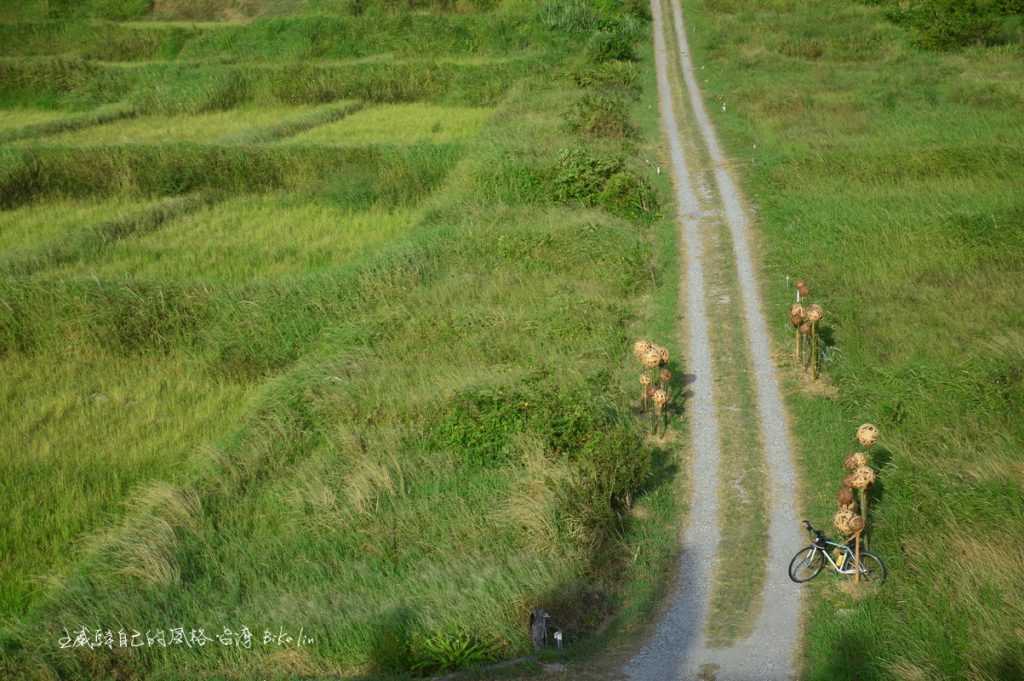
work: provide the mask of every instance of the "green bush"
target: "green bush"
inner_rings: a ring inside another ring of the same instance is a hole
[[[599,206],[618,216],[630,219],[646,221],[653,219],[659,210],[656,194],[650,184],[627,167],[621,159],[594,156],[586,149],[576,148],[561,151],[553,176],[553,198],[558,202],[579,204],[590,207]]]
[[[625,164],[621,159],[595,156],[589,150],[581,148],[561,150],[557,162],[552,183],[553,189],[553,198],[557,201],[565,203],[577,203],[587,206],[598,205],[599,197],[609,179],[615,174],[624,170]]]
[[[625,138],[635,137],[638,131],[630,121],[628,107],[624,98],[620,96],[588,93],[575,103],[567,113],[567,125],[571,131],[594,137]]]
[[[654,219],[658,213],[659,208],[656,194],[652,186],[647,181],[633,173],[627,172],[619,172],[611,176],[599,196],[599,204],[613,214],[634,220],[643,221],[649,221]]]
[[[987,45],[1005,42],[1004,27],[1011,17],[1024,16],[1024,0],[920,0],[907,4],[892,5],[885,13],[894,22],[909,26],[913,31],[915,44],[930,49],[949,50],[976,44]]]
[[[592,35],[587,46],[587,55],[589,60],[596,63],[602,63],[614,60],[629,61],[636,61],[637,56],[633,46],[633,39],[623,30],[599,30]]]

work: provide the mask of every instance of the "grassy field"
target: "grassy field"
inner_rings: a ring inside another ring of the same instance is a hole
[[[247,107],[196,115],[158,116],[148,116],[130,119],[53,135],[41,140],[48,145],[107,145],[131,143],[163,143],[171,141],[180,142],[208,143],[249,130],[289,124],[293,120],[306,118],[318,111],[317,107],[307,105],[291,107],[278,106],[262,107]],[[24,140],[20,144],[38,144],[39,140]]]
[[[1018,291],[1024,267],[1024,204],[1021,200],[1024,61],[1019,43],[936,52],[913,46],[914,33],[886,19],[886,8],[853,3],[788,1],[755,5],[725,0],[685,1],[698,70],[715,120],[759,216],[768,297],[776,312],[779,348],[793,344],[786,318],[794,278],[806,278],[827,315],[828,379],[835,391],[807,392],[794,375],[789,397],[802,454],[806,510],[815,525],[829,526],[842,473],[842,458],[857,447],[852,434],[866,420],[882,427],[882,447],[873,457],[882,482],[873,489],[871,548],[888,561],[892,578],[879,593],[857,598],[819,578],[806,635],[804,676],[809,679],[1006,679],[1024,676],[1021,546],[1008,538],[1024,534],[1024,475],[1020,455],[1024,441],[1024,324]]]
[[[428,105],[424,104],[396,104],[376,107],[358,112],[340,121],[305,132],[290,139],[298,143],[317,145],[361,145],[373,143],[405,145],[419,143],[449,143],[475,135],[493,113],[493,109]]]
[[[242,282],[293,275],[310,275],[341,265],[399,238],[420,220],[420,213],[412,209],[353,211],[325,202],[289,199],[286,195],[270,194],[231,199],[180,218],[161,230],[132,239],[125,239],[91,258],[46,272],[47,277],[97,277],[103,279],[132,278],[158,280]]]
[[[530,607],[548,607],[575,647],[601,628],[628,629],[648,610],[674,551],[676,437],[651,439],[634,411],[636,379],[628,348],[637,334],[670,343],[675,307],[674,225],[657,208],[668,183],[647,162],[659,142],[648,61],[636,61],[632,46],[648,39],[643,13],[590,3],[443,3],[221,2],[193,3],[96,0],[4,10],[0,67],[0,109],[17,118],[0,149],[0,343],[3,385],[3,495],[15,499],[4,519],[0,609],[0,675],[14,679],[76,678],[175,679],[206,675],[284,679],[313,674],[404,676],[444,671],[530,651],[526,622]],[[62,636],[81,627],[169,632],[170,627],[305,632],[307,645],[171,647],[59,646]],[[611,115],[593,102],[614,99]]]

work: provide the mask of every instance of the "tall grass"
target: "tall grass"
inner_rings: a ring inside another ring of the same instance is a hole
[[[1014,678],[1024,672],[1017,622],[1023,614],[1019,603],[1004,596],[1024,589],[1020,573],[1009,569],[1021,552],[999,538],[1024,532],[1024,497],[1017,454],[1024,443],[1022,428],[1024,321],[1016,302],[1024,251],[1019,156],[1021,60],[1019,47],[974,48],[955,54],[938,54],[913,48],[911,35],[885,21],[881,9],[834,2],[788,2],[768,8],[718,0],[687,2],[698,65],[719,127],[759,214],[766,261],[765,289],[776,310],[792,302],[786,277],[807,279],[829,313],[826,368],[837,392],[833,400],[795,392],[791,397],[810,514],[827,518],[839,459],[816,454],[850,449],[852,428],[865,421],[877,422],[885,436],[875,460],[884,483],[872,488],[872,550],[887,559],[893,578],[879,592],[857,600],[825,583],[816,588],[806,639],[805,674],[814,679]],[[780,321],[778,343],[786,348],[787,329]]]
[[[263,196],[248,196],[223,202],[181,218],[161,230],[136,238],[124,240],[94,256],[51,271],[46,275],[60,278],[75,277],[96,277],[107,280],[123,278],[157,280],[244,282],[256,279],[275,279],[300,274],[306,275],[334,267],[372,251],[380,244],[399,238],[418,221],[418,213],[412,210],[379,208],[366,211],[356,211],[329,203],[305,200],[295,201],[274,193]]]
[[[343,194],[355,206],[366,206],[375,202],[396,203],[415,201],[438,185],[458,156],[459,149],[446,145],[421,145],[404,148],[367,146],[346,148],[302,146],[220,145],[179,144],[82,147],[44,147],[35,145],[19,150],[0,151],[0,207],[15,207],[44,196],[107,196],[115,194],[154,196],[181,194],[204,190],[228,192],[255,192],[287,189],[324,190]]]
[[[215,144],[32,145],[0,155],[0,186],[7,211],[75,197],[169,197],[195,192],[222,202],[104,242],[70,243],[43,268],[12,270],[0,280],[0,358],[28,368],[61,356],[73,378],[25,380],[34,392],[64,402],[96,372],[85,358],[100,357],[115,367],[143,367],[164,378],[164,393],[142,378],[127,389],[167,396],[170,425],[126,409],[124,416],[140,426],[137,446],[110,439],[95,461],[129,447],[141,456],[177,434],[187,453],[196,439],[208,444],[171,474],[144,457],[123,490],[98,482],[99,522],[85,523],[73,532],[80,545],[44,591],[25,586],[47,576],[26,566],[10,578],[13,590],[0,637],[0,672],[13,677],[151,677],[211,674],[282,678],[298,675],[403,675],[448,669],[475,657],[515,655],[531,647],[522,619],[534,603],[554,611],[576,641],[649,594],[629,580],[661,572],[672,550],[673,452],[646,444],[625,400],[622,360],[657,280],[661,323],[671,325],[673,303],[662,272],[671,262],[651,259],[657,197],[632,141],[606,138],[598,152],[613,171],[592,188],[602,193],[617,174],[615,199],[645,186],[650,209],[636,214],[581,190],[572,201],[555,195],[544,179],[563,169],[561,149],[583,144],[558,125],[577,92],[566,55],[586,43],[555,34],[525,3],[481,18],[384,11],[379,25],[398,35],[454,25],[468,28],[424,42],[425,60],[298,66],[103,65],[53,60],[5,94],[11,102],[30,97],[48,68],[67,70],[69,87],[57,94],[58,106],[95,99],[136,101],[144,111],[209,112],[249,102],[327,102],[362,88],[368,101],[417,101],[402,110],[442,117],[440,134],[458,136],[458,143],[404,144],[420,137],[394,132],[400,116],[354,131],[366,144],[343,149],[314,145]],[[165,629],[170,621],[305,630],[316,645],[285,651],[206,648],[189,657],[154,646],[128,658],[105,649],[61,651],[53,642],[83,621]],[[262,59],[270,31],[336,33],[331,19],[210,30],[210,55]],[[475,64],[441,60],[438,52],[478,34],[495,31],[495,44],[525,52]],[[48,422],[14,410],[21,394],[6,396],[22,441],[32,429],[100,440],[74,418]],[[422,103],[460,100],[481,108],[436,110]],[[596,8],[604,28],[626,21],[615,10]],[[654,129],[651,89],[646,100],[645,131]],[[30,524],[35,507],[18,507],[19,523]],[[140,83],[167,74],[158,92]],[[658,223],[658,240],[673,234],[668,221]],[[30,73],[35,61],[4,67]]]

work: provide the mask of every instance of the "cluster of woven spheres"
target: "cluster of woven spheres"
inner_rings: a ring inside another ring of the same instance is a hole
[[[858,452],[849,455],[844,461],[844,467],[848,470],[853,471],[860,467],[869,465],[867,456],[863,453]]]
[[[833,519],[833,523],[837,530],[846,535],[852,534],[851,524],[853,520],[857,516],[853,511],[851,507],[844,507],[835,514]]]
[[[790,313],[790,321],[793,327],[799,327],[805,319],[806,313],[802,305],[796,303],[791,306]]]
[[[865,447],[871,447],[879,440],[879,432],[877,427],[869,423],[865,423],[858,428],[857,434],[857,438],[860,444]]]
[[[643,357],[654,347],[653,344],[646,340],[640,339],[635,342],[633,346],[633,354],[637,359],[642,361]]]
[[[811,304],[807,309],[806,315],[808,320],[811,322],[816,322],[822,319],[824,315],[823,308],[816,304]]]
[[[840,507],[854,504],[854,498],[852,488],[843,486],[837,494],[837,502]]]
[[[860,466],[847,478],[850,482],[849,486],[856,489],[865,489],[875,482],[875,473],[873,469],[868,466]]]

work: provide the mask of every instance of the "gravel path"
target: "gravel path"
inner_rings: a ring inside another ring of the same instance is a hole
[[[690,412],[693,441],[692,498],[688,526],[684,529],[678,580],[664,615],[644,648],[625,665],[624,672],[635,681],[666,681],[673,679],[715,678],[719,681],[773,680],[794,678],[800,626],[800,591],[786,576],[787,562],[803,542],[796,513],[796,476],[787,429],[787,419],[771,354],[771,345],[747,235],[749,221],[701,97],[689,52],[679,0],[669,0],[681,72],[700,139],[693,142],[705,147],[713,165],[717,195],[713,209],[723,214],[730,233],[753,372],[753,382],[769,480],[769,531],[764,547],[767,572],[760,613],[752,635],[729,648],[711,649],[703,631],[712,583],[711,571],[720,535],[717,518],[718,465],[721,449],[715,407],[700,222],[705,215],[693,190],[696,178],[688,164],[673,103],[661,0],[651,0],[661,116],[670,151],[676,189],[677,211],[685,248],[688,337],[688,368],[695,376]]]

